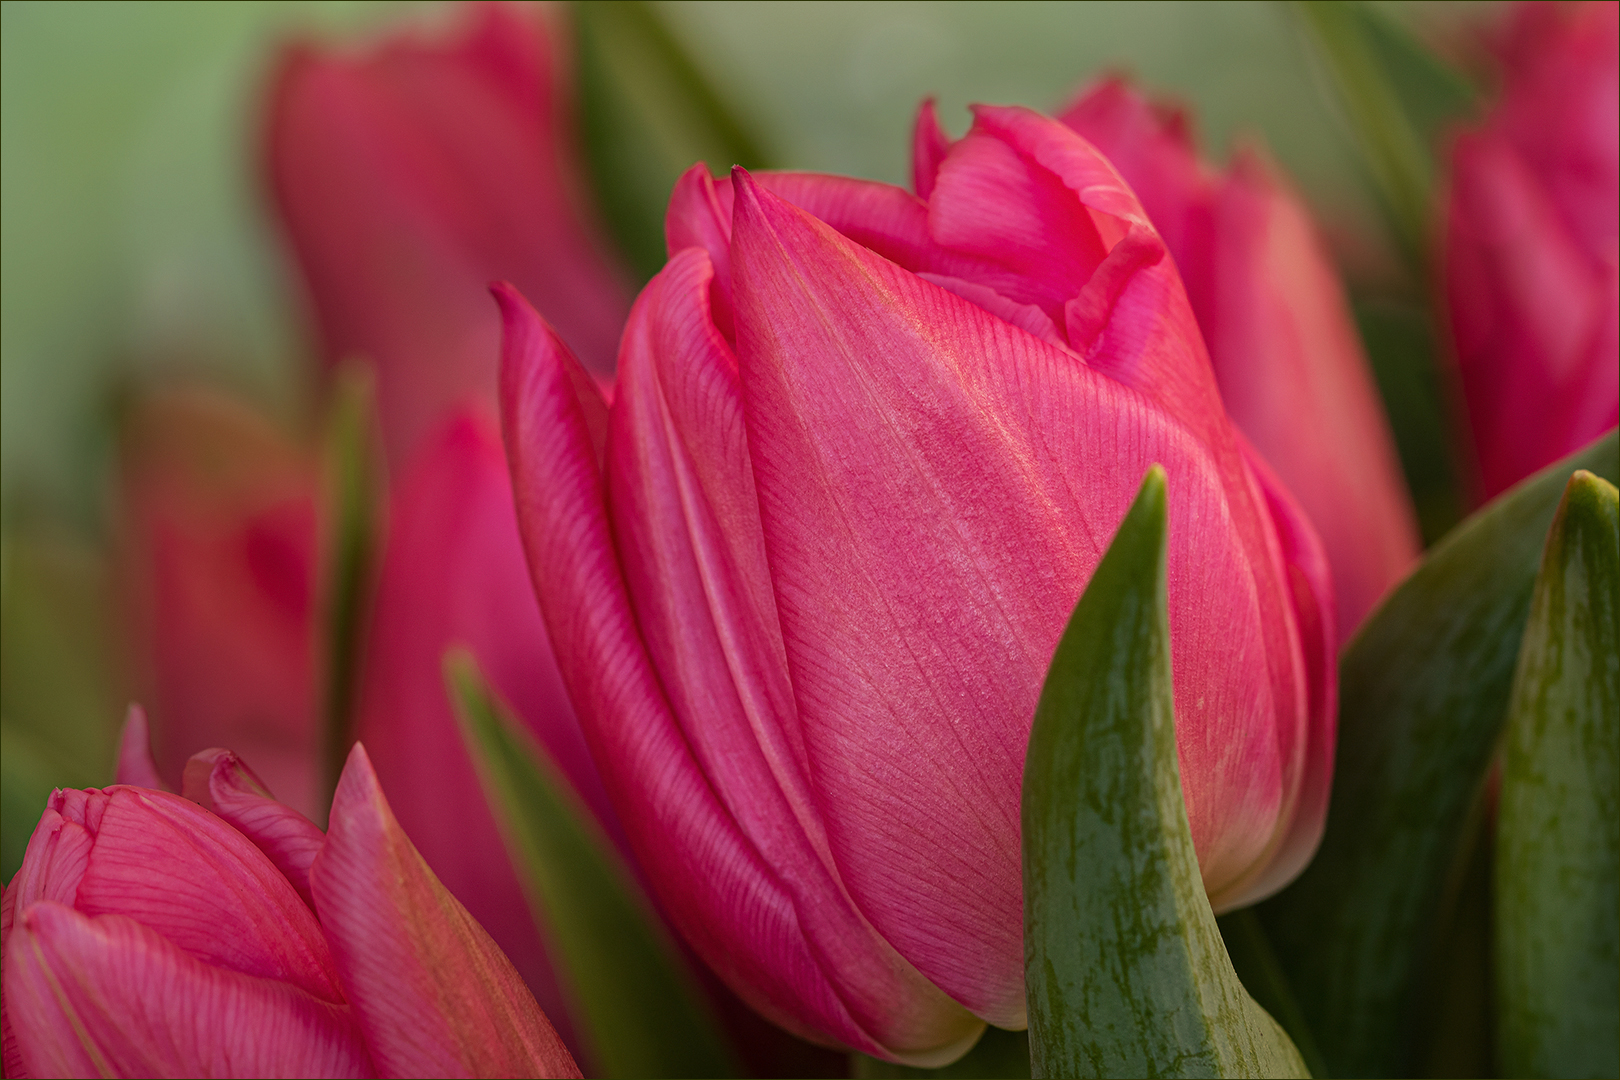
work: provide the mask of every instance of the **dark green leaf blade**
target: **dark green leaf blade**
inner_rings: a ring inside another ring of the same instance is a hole
[[[1498,1052],[1504,1076],[1620,1076],[1620,798],[1620,634],[1616,608],[1620,598],[1620,507],[1615,486],[1583,470],[1572,476],[1547,541],[1509,703],[1497,828],[1494,928]]]
[[[1430,989],[1420,978],[1432,967],[1466,870],[1487,769],[1498,743],[1542,545],[1567,478],[1578,467],[1612,478],[1620,474],[1620,444],[1613,433],[1509,490],[1451,532],[1369,618],[1341,654],[1339,733],[1334,791],[1321,847],[1301,878],[1257,910],[1330,1071],[1339,1076],[1409,1075]]]
[[[678,176],[698,160],[723,171],[736,164],[755,169],[769,166],[761,144],[682,47],[653,6],[643,0],[588,0],[570,5],[575,35],[582,133],[593,188],[605,222],[643,282],[666,262],[663,221],[670,192]]]
[[[1181,790],[1174,726],[1165,571],[1167,498],[1164,471],[1155,465],[1081,598],[1055,653],[1036,711],[1025,767],[1022,807],[1026,970],[1031,1066],[1033,1076],[1306,1076],[1305,1065],[1285,1033],[1248,995],[1232,968],[1203,888]]]
[[[682,958],[611,844],[545,751],[517,726],[490,692],[469,653],[453,651],[446,656],[446,681],[469,751],[535,914],[547,951],[570,1002],[572,1016],[602,1074],[609,1077],[717,1077],[737,1075],[727,1044]]]
[[[322,538],[323,645],[325,751],[324,756],[325,806],[329,803],[354,741],[357,684],[381,529],[380,512],[384,482],[375,399],[375,376],[368,363],[349,359],[336,371],[324,445],[325,525]]]

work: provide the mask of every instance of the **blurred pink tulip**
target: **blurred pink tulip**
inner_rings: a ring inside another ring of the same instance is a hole
[[[1092,146],[1056,121],[1016,108],[980,108],[969,136],[936,150],[924,199],[882,184],[807,174],[737,175],[716,184],[699,165],[677,184],[666,225],[672,259],[637,300],[625,333],[611,409],[562,342],[510,286],[496,289],[506,320],[502,383],[504,426],[530,568],[564,677],[629,838],[673,920],[708,963],[756,1008],[792,1029],[883,1057],[928,1066],[953,1059],[978,1036],[981,1020],[1016,1028],[1025,1024],[1018,795],[1031,715],[1058,636],[1150,464],[1166,466],[1171,500],[1169,586],[1179,743],[1189,815],[1207,890],[1220,911],[1281,888],[1307,861],[1321,830],[1331,770],[1335,686],[1331,583],[1312,528],[1231,429],[1178,275],[1136,198]]]
[[[447,409],[470,392],[493,400],[500,328],[485,291],[492,278],[519,282],[594,371],[609,372],[629,298],[628,281],[584,212],[583,185],[572,147],[556,45],[543,19],[530,9],[494,3],[475,5],[444,41],[399,33],[366,52],[340,53],[309,46],[289,50],[273,88],[268,137],[269,168],[276,202],[305,278],[330,364],[357,354],[376,362],[379,404],[390,460],[399,465],[437,425]]]
[[[550,1014],[563,1021],[562,1000],[525,898],[465,747],[445,687],[442,663],[447,648],[469,647],[491,685],[563,769],[577,791],[611,830],[612,815],[556,667],[522,553],[505,455],[493,417],[476,407],[460,413],[425,443],[412,470],[396,486],[387,546],[377,590],[359,701],[358,737],[370,748],[379,777],[389,790],[411,795],[398,801],[400,822],[440,879],[494,936]]]
[[[187,763],[185,797],[131,785],[54,793],[4,899],[4,1044],[6,1077],[68,1075],[579,1076],[573,1062],[505,957],[427,869],[395,822],[362,749],[355,747],[334,800],[328,837],[301,815],[269,798],[252,772],[230,751],[211,750]],[[125,735],[124,771],[141,771],[143,724],[137,710]]]
[[[1614,427],[1620,418],[1620,96],[1620,7],[1614,1],[1576,4],[1522,4],[1514,12],[1503,40],[1504,85],[1501,100],[1481,127],[1458,136],[1452,150],[1442,258],[1446,304],[1483,496],[1488,498]]]
[[[190,388],[151,396],[131,408],[121,451],[119,576],[127,607],[137,694],[152,706],[157,773],[173,788],[189,755],[207,746],[231,745],[252,758],[273,789],[290,805],[311,816],[318,814],[319,699],[316,666],[316,478],[314,462],[254,413],[223,395]]]
[[[122,780],[147,786],[188,786],[204,747],[235,742],[269,762],[262,794],[296,792],[287,802],[313,817],[322,773],[317,680],[315,472],[310,462],[249,411],[221,396],[190,390],[154,396],[133,408],[124,455],[122,574],[135,618],[133,633],[143,692],[151,692],[159,766],[144,773],[145,737]],[[401,825],[434,872],[490,932],[568,1038],[567,1013],[530,911],[470,761],[445,690],[442,655],[453,646],[468,647],[495,689],[559,765],[611,834],[618,831],[556,667],[524,561],[503,447],[488,408],[469,404],[426,440],[394,492],[357,695],[356,733],[372,751],[381,781],[401,794]]]
[[[1242,149],[1225,175],[1199,161],[1182,114],[1157,110],[1121,80],[1111,77],[1084,92],[1060,117],[1104,154],[1132,187],[1175,260],[1210,353],[1224,406],[1237,427],[1277,474],[1315,526],[1332,569],[1340,641],[1346,639],[1385,592],[1406,575],[1421,548],[1414,515],[1389,429],[1342,286],[1302,202],[1256,150]],[[933,125],[932,110],[925,110],[919,125]]]

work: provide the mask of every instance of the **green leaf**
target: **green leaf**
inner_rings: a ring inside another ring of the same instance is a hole
[[[933,1069],[913,1067],[891,1063],[857,1053],[851,1055],[851,1071],[853,1076],[862,1080],[902,1080],[906,1078],[938,1078],[942,1080],[1008,1078],[1012,1080],[1027,1080],[1031,1075],[1029,1040],[1026,1032],[1005,1030],[990,1026],[967,1054],[951,1064]]]
[[[1294,1043],[1312,1076],[1323,1077],[1329,1075],[1307,1024],[1255,911],[1251,906],[1216,918],[1233,969],[1256,1003],[1278,1022]]]
[[[1304,1063],[1285,1033],[1251,998],[1233,971],[1204,890],[1183,802],[1175,736],[1165,578],[1166,490],[1164,471],[1155,465],[1083,594],[1056,650],[1037,708],[1026,759],[1022,807],[1026,973],[1032,1074],[1036,1076],[1307,1076]]]
[[[1468,114],[1475,98],[1469,83],[1424,48],[1405,29],[1366,3],[1349,0],[1319,0],[1294,4],[1342,102],[1367,167],[1401,247],[1416,269],[1425,263],[1436,166],[1431,146],[1442,124]]]
[[[379,509],[384,486],[375,405],[374,375],[368,365],[348,360],[336,373],[326,435],[325,460],[326,529],[323,537],[324,643],[325,794],[331,796],[354,741],[357,681],[381,530]]]
[[[1612,478],[1620,474],[1620,444],[1613,433],[1537,474],[1475,513],[1437,545],[1364,624],[1341,654],[1339,730],[1335,784],[1322,843],[1312,863],[1295,883],[1257,909],[1330,1071],[1339,1076],[1408,1075],[1434,990],[1440,948],[1465,875],[1487,770],[1499,739],[1541,548],[1567,478],[1578,467]]]
[[[570,1006],[570,1014],[601,1074],[610,1077],[716,1077],[737,1075],[728,1047],[691,974],[611,843],[548,755],[512,720],[484,682],[470,654],[453,650],[445,659],[446,686],[457,709],[465,739]]]
[[[605,222],[643,282],[661,269],[666,259],[663,225],[667,202],[676,178],[694,163],[703,160],[713,169],[726,170],[733,165],[766,168],[768,155],[671,33],[654,7],[643,0],[593,0],[570,5],[575,35],[582,132],[593,188]]]
[[[1509,703],[1497,828],[1494,929],[1498,1054],[1505,1076],[1620,1076],[1620,790],[1620,624],[1620,503],[1615,485],[1582,470],[1572,476],[1547,541]]]

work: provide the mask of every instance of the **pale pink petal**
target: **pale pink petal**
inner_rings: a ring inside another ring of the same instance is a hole
[[[1276,540],[1241,457],[1234,476],[1195,435],[1141,394],[851,243],[741,176],[734,225],[738,342],[749,442],[787,656],[807,748],[837,863],[864,913],[910,962],[982,1018],[1017,1025],[1024,1012],[1018,807],[1027,729],[1057,636],[1150,464],[1163,463],[1170,479],[1170,595],[1180,748],[1195,843],[1212,891],[1250,870],[1273,832],[1290,763],[1279,759],[1275,725],[1301,722],[1305,702],[1289,597],[1274,565]],[[1160,349],[1195,349],[1185,338],[1162,332],[1146,339]]]
[[[252,842],[212,814],[180,796],[138,788],[116,787],[107,790],[99,820],[88,827],[95,844],[73,899],[61,899],[86,915],[119,914],[135,919],[200,960],[246,974],[289,982],[326,1001],[343,1001],[330,955],[314,916],[286,878]]]
[[[213,812],[253,842],[283,874],[309,907],[314,908],[309,885],[309,868],[326,838],[316,825],[294,809],[278,802],[245,762],[229,750],[215,749],[194,755],[185,769],[183,796]]]
[[[360,743],[351,752],[333,800],[328,840],[310,871],[317,909],[377,1071],[387,1076],[580,1076],[573,1060],[510,962],[460,903],[443,888],[398,825]]]
[[[159,776],[151,755],[149,730],[145,711],[140,705],[132,703],[127,710],[125,723],[121,732],[116,777],[116,783],[169,791]]]
[[[642,294],[626,330],[607,458],[610,505],[638,625],[690,753],[738,828],[774,869],[795,910],[808,946],[855,1023],[890,1054],[909,1056],[959,1044],[980,1026],[910,967],[861,917],[837,877],[810,782],[777,619],[749,461],[735,358],[711,322],[706,301],[712,270],[701,250],[682,250]]]
[[[377,589],[359,705],[358,733],[386,790],[395,793],[396,818],[437,877],[497,942],[567,1039],[565,1005],[528,904],[462,736],[445,684],[443,657],[450,648],[468,648],[496,693],[560,766],[575,790],[610,832],[617,828],[564,687],[529,578],[518,529],[505,455],[494,419],[478,406],[462,409],[425,442],[417,460],[395,488],[387,549]]]
[[[941,126],[938,119],[935,99],[931,97],[923,100],[914,123],[912,142],[912,188],[917,197],[925,201],[930,198],[939,168],[950,149],[951,141]]]
[[[639,861],[675,925],[724,980],[760,1012],[788,1029],[820,1039],[831,1036],[865,1052],[893,1056],[855,1022],[808,943],[792,897],[738,829],[693,758],[651,666],[631,610],[607,516],[603,483],[593,449],[575,360],[527,304],[512,291],[496,289],[508,324],[503,361],[503,417],[522,532],[540,604],[558,648],[559,665]],[[961,1053],[959,1045],[905,1048],[921,1063],[940,1063]]]
[[[287,983],[248,975],[203,963],[135,920],[117,914],[92,918],[48,900],[21,910],[6,949],[4,979],[8,1009],[21,1059],[31,1076],[314,1076],[361,1077],[374,1075],[349,1007],[313,996]]]

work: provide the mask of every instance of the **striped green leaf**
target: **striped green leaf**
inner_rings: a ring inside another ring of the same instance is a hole
[[[1139,1076],[1307,1076],[1304,1062],[1286,1034],[1251,998],[1233,970],[1203,887],[1182,795],[1175,737],[1165,571],[1167,502],[1164,470],[1154,466],[1082,596],[1056,650],[1037,708],[1026,759],[1022,807],[1026,975],[1032,1076]]]
[[[1494,947],[1498,1060],[1504,1076],[1620,1076],[1620,791],[1620,508],[1615,485],[1584,471],[1572,476],[1548,538],[1515,676],[1505,734],[1494,873]]]

